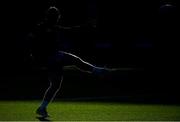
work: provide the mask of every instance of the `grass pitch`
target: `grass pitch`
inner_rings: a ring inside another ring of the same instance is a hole
[[[158,121],[171,121],[180,120],[180,106],[176,105],[172,105],[150,104],[136,104],[105,102],[74,102],[58,101],[54,101],[56,102],[52,102],[49,106],[48,111],[51,116],[49,119],[53,121],[149,121],[153,120]],[[0,101],[0,121],[39,121],[36,117],[35,111],[38,106],[40,103],[40,101]]]

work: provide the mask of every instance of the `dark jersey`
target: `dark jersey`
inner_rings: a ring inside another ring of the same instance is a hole
[[[56,53],[58,49],[58,43],[59,45],[58,41],[59,41],[57,37],[58,37],[58,27],[56,26],[49,26],[45,24],[40,24],[34,29],[33,33],[30,34],[31,36],[30,40],[31,50],[32,55],[35,59],[37,61],[43,62],[42,63],[47,61],[49,57],[51,57],[56,54]]]
[[[57,53],[58,49],[60,46],[60,41],[62,41],[64,40],[63,36],[66,40],[66,36],[65,35],[64,37],[64,33],[73,32],[77,32],[82,34],[80,35],[88,35],[84,33],[87,33],[86,30],[91,31],[91,30],[89,27],[93,28],[87,24],[85,24],[81,26],[76,26],[68,27],[58,26],[60,25],[49,26],[48,24],[44,23],[41,24],[37,25],[33,31],[30,35],[30,44],[32,56],[33,56],[36,62],[42,63],[46,63],[50,58],[54,57]],[[81,33],[82,31],[83,33]]]

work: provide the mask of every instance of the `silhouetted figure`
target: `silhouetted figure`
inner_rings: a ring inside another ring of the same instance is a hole
[[[29,56],[36,62],[37,66],[42,66],[47,68],[48,75],[48,79],[50,83],[50,85],[46,91],[44,95],[44,97],[41,104],[37,110],[36,113],[42,117],[48,117],[48,113],[47,113],[46,109],[51,100],[52,101],[56,94],[59,90],[60,89],[63,78],[63,67],[66,66],[70,66],[68,65],[74,66],[82,71],[95,74],[103,74],[103,73],[111,71],[111,69],[97,67],[83,60],[79,57],[73,54],[67,52],[61,51],[59,51],[58,46],[58,42],[59,40],[57,39],[58,31],[61,29],[66,29],[79,28],[79,26],[69,27],[64,27],[60,26],[57,24],[61,16],[59,9],[55,7],[50,7],[47,12],[46,16],[45,21],[37,25],[37,27],[34,32],[29,34],[29,41],[30,39],[29,48]]]

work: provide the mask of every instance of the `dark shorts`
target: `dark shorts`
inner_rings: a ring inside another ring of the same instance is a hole
[[[44,64],[43,64],[47,69],[47,71],[51,73],[55,73],[62,72],[62,70],[64,66],[68,66],[73,65],[79,68],[80,69],[87,71],[92,71],[92,67],[93,69],[92,65],[89,64],[84,61],[79,57],[73,54],[62,51],[57,51],[54,55],[48,56],[49,57],[45,59],[41,58],[42,61],[40,61],[41,65],[43,61]],[[44,62],[45,60],[45,64]]]
[[[49,56],[47,64],[48,71],[51,72],[62,72],[62,70],[63,66],[74,65],[78,64],[77,63],[77,56],[74,55],[63,51],[58,51],[55,55],[51,56]]]

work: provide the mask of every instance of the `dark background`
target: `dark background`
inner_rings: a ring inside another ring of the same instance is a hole
[[[0,99],[34,99],[41,98],[48,85],[44,72],[40,69],[32,69],[31,64],[24,61],[24,46],[27,35],[37,23],[41,21],[44,16],[46,11],[50,5],[55,5],[60,9],[62,16],[60,23],[63,26],[71,26],[87,24],[87,21],[96,22],[96,29],[83,31],[81,30],[74,32],[69,30],[64,32],[66,41],[61,40],[63,45],[61,49],[78,55],[84,59],[100,66],[115,67],[129,67],[134,68],[137,70],[129,71],[121,71],[108,75],[107,77],[101,78],[77,71],[65,71],[65,75],[63,85],[61,91],[57,97],[63,98],[90,97],[97,97],[108,96],[125,99],[123,96],[131,96],[130,102],[134,98],[138,97],[142,101],[157,101],[179,102],[179,84],[178,86],[179,78],[179,61],[178,56],[179,47],[178,42],[179,36],[177,31],[179,23],[178,10],[178,6],[176,1],[128,0],[121,1],[111,0],[102,1],[96,0],[61,0],[52,2],[48,0],[29,0],[23,1],[18,0],[14,1],[1,1],[1,26],[0,47],[1,53],[0,62],[1,66],[0,85]],[[162,6],[166,4],[171,5],[172,6]]]

